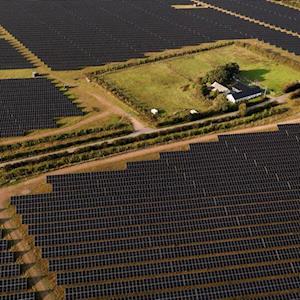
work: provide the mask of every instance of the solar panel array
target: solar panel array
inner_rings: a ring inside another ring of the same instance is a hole
[[[33,65],[28,61],[8,43],[8,41],[0,38],[0,70],[9,69],[18,69],[33,68]]]
[[[219,142],[196,144],[191,145],[190,151],[182,152],[162,153],[160,160],[129,163],[126,170],[119,171],[49,176],[48,181],[53,187],[52,193],[13,197],[12,202],[22,216],[23,222],[29,226],[29,233],[34,236],[36,245],[42,248],[42,256],[49,261],[50,272],[56,272],[58,283],[66,289],[66,299],[88,299],[92,298],[123,299],[219,299],[229,298],[242,299],[250,297],[257,299],[298,299],[300,295],[300,161],[300,125],[284,125],[276,132],[221,136]]]
[[[267,0],[253,0],[249,1],[237,0],[204,0],[204,2],[223,8],[227,10],[235,12],[242,15],[268,23],[300,34],[300,10],[290,8],[286,6],[276,4],[271,2]]]
[[[145,52],[158,51],[219,40],[255,38],[280,47],[300,55],[300,45],[299,38],[253,23],[210,9],[195,9],[185,10],[172,8],[170,4],[185,4],[192,3],[188,0],[108,0],[104,1],[94,0],[72,0],[34,1],[12,0],[0,2],[0,17],[2,25],[27,47],[53,69],[59,70],[80,68],[92,65],[102,65],[110,62],[123,61],[132,58],[143,57]],[[269,15],[264,13],[265,6],[269,7],[266,1],[261,1],[262,10],[257,10],[258,18],[266,18],[269,22]],[[298,16],[294,26],[298,26],[299,22]],[[241,2],[236,5],[242,6]]]
[[[57,127],[56,119],[69,116],[76,116],[83,115],[83,112],[52,84],[51,81],[45,78],[36,78],[34,79],[18,79],[0,80],[0,137],[5,137],[18,135],[22,135],[31,130]]]
[[[9,251],[9,242],[3,239],[3,233],[0,228],[0,300],[35,300],[35,293],[29,289],[28,284],[27,278],[22,276],[21,266],[15,263],[14,253]]]

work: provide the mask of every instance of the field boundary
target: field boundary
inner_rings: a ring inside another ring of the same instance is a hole
[[[205,135],[211,133],[216,133],[220,134],[229,130],[239,128],[256,122],[271,117],[284,114],[289,110],[285,107],[273,107],[269,108],[242,118],[237,118],[213,124],[209,121],[205,124],[197,124],[175,128],[166,129],[161,131],[156,131],[136,136],[129,136],[110,141],[102,142],[100,144],[89,146],[70,152],[66,151],[55,154],[51,154],[38,158],[30,158],[27,160],[9,164],[8,162],[3,168],[6,173],[6,178],[3,178],[2,185],[14,184],[26,177],[30,177],[36,175],[78,164],[101,159],[108,157],[122,154],[128,152],[135,151],[157,145],[172,143],[179,140],[191,139],[191,137]]]
[[[286,65],[297,71],[300,71],[300,60],[297,60],[282,54],[279,50],[281,50],[281,52],[285,52],[286,51],[276,47],[273,49],[270,47],[266,47],[267,44],[259,41],[258,43],[252,43],[248,41],[237,41],[234,43],[238,46],[246,48],[253,52],[259,53],[260,54],[272,60],[275,60],[282,64]],[[292,54],[289,51],[288,54]],[[278,50],[276,51],[277,48]]]
[[[197,46],[191,46],[187,48],[171,50],[166,50],[161,53],[156,54],[152,54],[151,56],[144,58],[140,59],[136,59],[122,63],[117,63],[110,65],[105,66],[101,69],[93,72],[88,73],[87,76],[90,80],[93,80],[95,75],[96,76],[107,74],[121,70],[146,64],[156,63],[157,62],[177,58],[179,57],[193,55],[201,52],[205,52],[210,50],[217,49],[229,46],[234,44],[235,40],[219,41],[211,43],[205,44],[201,44]]]

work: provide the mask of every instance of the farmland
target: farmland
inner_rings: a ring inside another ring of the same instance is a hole
[[[156,108],[162,111],[168,116],[180,111],[195,109],[205,113],[213,104],[212,102],[204,101],[198,97],[196,92],[198,79],[205,75],[205,73],[217,66],[231,62],[235,62],[239,64],[241,68],[241,77],[248,81],[254,82],[269,90],[272,95],[280,95],[285,85],[300,78],[300,72],[290,67],[272,60],[249,50],[235,45],[231,45],[202,52],[198,54],[186,56],[130,68],[123,70],[109,73],[103,77],[114,83],[123,90],[132,95],[144,105],[149,108]]]

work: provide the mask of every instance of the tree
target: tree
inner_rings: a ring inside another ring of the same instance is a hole
[[[240,117],[245,117],[247,113],[247,107],[246,103],[241,103],[239,106],[239,113]]]
[[[219,66],[205,75],[202,80],[202,84],[212,83],[216,81],[217,82],[221,84],[227,84],[231,82],[234,78],[234,77],[238,75],[240,71],[240,68],[238,64],[234,63],[228,63],[228,64],[221,66]]]
[[[228,101],[225,95],[224,94],[220,94],[215,98],[214,102],[214,106],[216,111],[220,111],[224,112],[228,111],[229,105]]]

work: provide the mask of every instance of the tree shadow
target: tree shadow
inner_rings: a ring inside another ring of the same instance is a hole
[[[271,71],[267,69],[254,69],[252,70],[242,70],[241,72],[241,76],[247,80],[254,81],[261,81],[265,80],[265,75],[269,73]]]

